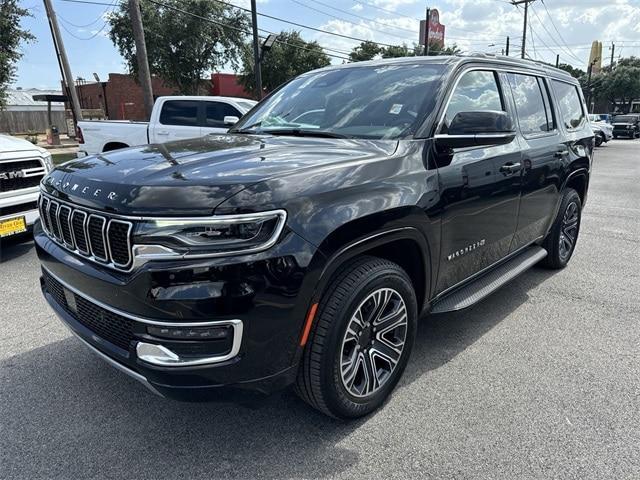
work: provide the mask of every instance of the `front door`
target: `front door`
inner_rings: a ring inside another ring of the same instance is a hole
[[[172,99],[166,101],[162,104],[160,114],[157,122],[151,124],[152,130],[150,136],[151,143],[163,143],[169,141],[201,137],[201,128],[199,118],[199,105],[201,102],[194,100],[186,100]]]
[[[234,106],[220,101],[208,101],[204,103],[204,120],[202,126],[202,135],[206,135],[212,133],[226,133],[227,131],[232,125],[225,124],[224,120],[225,116],[234,116],[239,119],[242,115]]]
[[[436,153],[442,205],[441,254],[437,289],[439,293],[461,282],[474,274],[495,263],[507,255],[515,232],[520,191],[520,176],[521,152],[516,140],[506,145],[457,149]],[[439,133],[446,133],[449,123],[458,112],[490,110],[511,111],[504,100],[497,74],[487,70],[472,70],[463,73],[452,94]]]

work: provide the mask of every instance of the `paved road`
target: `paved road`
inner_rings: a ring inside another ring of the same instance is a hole
[[[569,268],[556,273],[534,268],[488,299],[467,311],[429,318],[422,322],[414,355],[395,394],[383,409],[365,420],[345,424],[325,418],[288,393],[252,407],[224,404],[183,404],[154,397],[142,387],[94,357],[51,315],[39,293],[37,260],[29,243],[4,247],[0,275],[0,478],[299,478],[516,478],[607,479],[640,478],[640,252],[640,142],[619,140],[598,149],[579,245]]]

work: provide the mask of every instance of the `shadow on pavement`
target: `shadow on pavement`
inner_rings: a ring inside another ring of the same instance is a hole
[[[12,260],[21,256],[29,252],[34,246],[33,237],[31,233],[27,233],[17,236],[4,239],[0,239],[0,263]]]
[[[358,464],[360,452],[340,446],[341,441],[374,417],[349,423],[332,420],[313,410],[288,391],[261,402],[257,408],[221,403],[181,403],[153,396],[142,386],[106,365],[89,352],[73,337],[7,359],[0,363],[0,462],[3,478],[88,478],[93,476],[123,478],[322,478],[333,477]],[[466,311],[429,317],[422,321],[411,361],[398,388],[402,388],[449,361],[472,344],[528,299],[528,291],[550,276],[548,271],[534,269],[524,274],[501,291]]]

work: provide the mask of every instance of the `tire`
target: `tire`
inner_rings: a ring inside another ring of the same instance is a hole
[[[604,140],[603,136],[600,134],[596,134],[595,137],[595,145],[596,147],[600,147],[603,144]]]
[[[557,216],[549,233],[545,239],[542,246],[547,250],[548,254],[546,258],[540,262],[542,266],[552,269],[562,269],[567,265],[575,249],[580,229],[582,206],[580,195],[573,189],[569,188],[564,191],[560,207]]]
[[[361,417],[377,409],[385,400],[396,385],[406,366],[415,339],[417,323],[417,301],[411,282],[406,272],[395,263],[379,258],[366,256],[347,263],[331,281],[320,301],[315,319],[304,351],[295,386],[296,393],[311,406],[330,416],[344,419]],[[379,327],[386,322],[375,321],[376,306],[384,305],[377,318],[389,318],[387,327]],[[373,370],[377,371],[375,375],[366,375]],[[384,356],[392,352],[393,359]]]

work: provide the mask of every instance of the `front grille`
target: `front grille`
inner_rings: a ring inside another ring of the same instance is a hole
[[[74,293],[67,289],[66,296],[64,286],[44,270],[45,289],[53,298],[55,302],[77,321],[100,337],[120,348],[128,351],[130,343],[133,339],[132,321],[120,315],[116,314],[94,304],[83,297]],[[68,300],[75,303],[75,309],[70,307]]]
[[[0,192],[12,191],[30,188],[38,186],[45,173],[45,169],[40,160],[34,159],[26,160],[12,160],[0,162]]]
[[[39,205],[43,228],[48,236],[59,244],[79,255],[116,269],[127,270],[132,263],[131,244],[130,240],[133,226],[132,222],[111,218],[105,214],[92,213],[79,207],[64,203],[42,194]]]
[[[11,215],[18,214],[26,212],[37,209],[37,202],[29,202],[27,203],[19,204],[6,207],[0,207],[0,217],[3,217]]]

